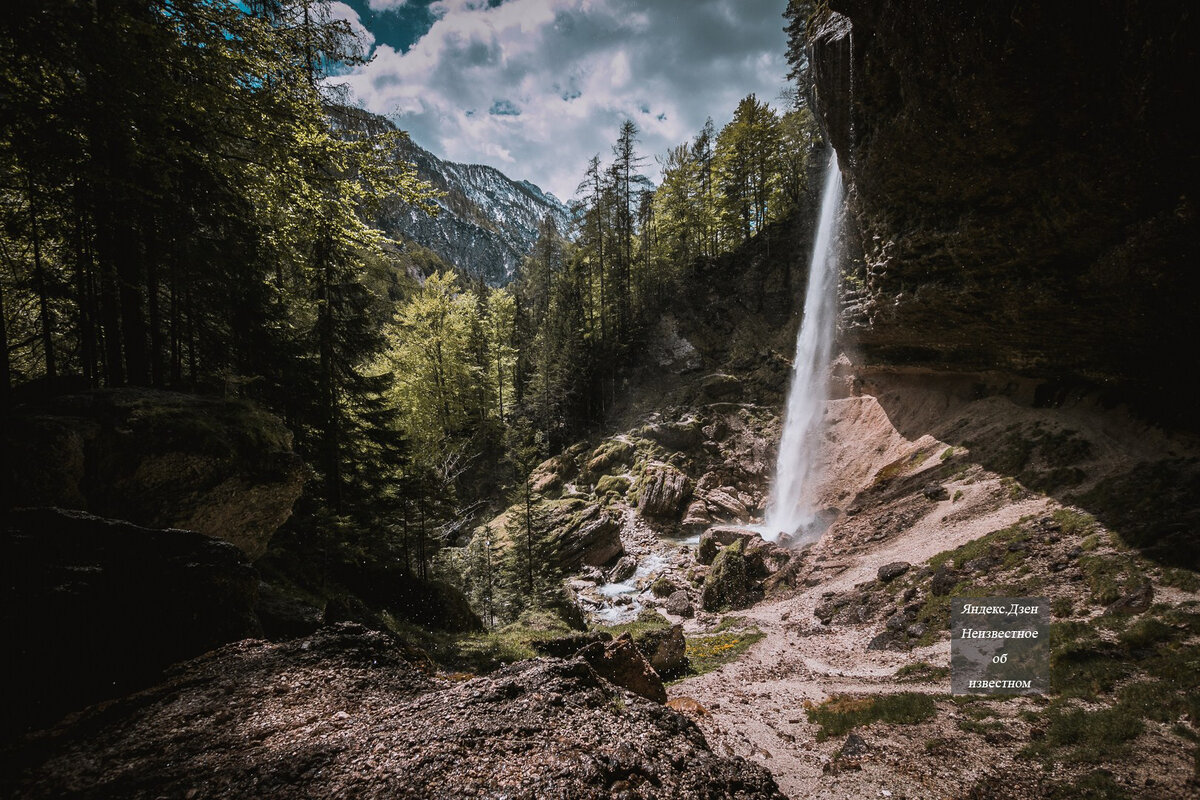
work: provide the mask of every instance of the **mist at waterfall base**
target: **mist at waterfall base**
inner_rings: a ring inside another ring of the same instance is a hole
[[[826,525],[814,504],[813,491],[820,477],[818,460],[825,407],[828,393],[827,372],[833,354],[838,276],[836,230],[842,199],[842,179],[834,152],[827,169],[816,236],[811,257],[808,282],[801,326],[799,331],[774,479],[764,521],[760,530],[765,539],[774,541],[782,537],[792,544],[803,544],[819,539]]]

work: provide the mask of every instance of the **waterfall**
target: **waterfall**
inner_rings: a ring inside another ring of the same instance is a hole
[[[814,507],[812,492],[818,476],[817,463],[827,392],[826,370],[831,362],[835,327],[838,262],[836,250],[836,229],[842,198],[842,182],[835,151],[828,164],[817,232],[812,252],[802,323],[797,338],[796,352],[773,484],[762,530],[764,537],[773,540],[782,535],[797,536],[799,541],[814,540],[823,532]]]

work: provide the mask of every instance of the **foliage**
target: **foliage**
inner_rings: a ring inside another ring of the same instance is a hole
[[[844,734],[857,727],[879,721],[891,724],[917,724],[931,719],[937,712],[931,695],[909,692],[868,697],[835,696],[818,705],[806,701],[805,708],[809,721],[820,726],[816,738],[820,741]]]

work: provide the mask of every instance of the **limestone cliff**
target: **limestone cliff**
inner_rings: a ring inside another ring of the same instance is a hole
[[[1164,389],[1195,369],[1200,320],[1193,312],[1200,286],[1197,210],[1197,118],[1185,111],[1197,95],[1197,13],[1185,1],[1150,5],[1132,0],[1104,0],[1083,8],[1055,2],[970,3],[966,2],[830,0],[831,12],[818,22],[811,55],[818,111],[851,187],[850,215],[863,255],[844,320],[851,342],[868,362],[968,371],[1001,370],[1057,381],[1048,391],[1081,382],[1161,405]]]

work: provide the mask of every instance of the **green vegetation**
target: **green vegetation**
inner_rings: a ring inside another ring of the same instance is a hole
[[[1068,782],[1056,782],[1047,786],[1045,796],[1049,800],[1128,800],[1131,796],[1126,789],[1116,782],[1109,773],[1102,771],[1094,771]]]
[[[1078,708],[1064,709],[1052,706],[1046,713],[1044,719],[1048,723],[1043,737],[1025,748],[1021,754],[1026,757],[1050,757],[1085,763],[1102,763],[1125,756],[1129,751],[1129,742],[1141,734],[1145,727],[1142,718],[1133,710],[1123,706],[1092,711]]]
[[[818,741],[845,734],[854,728],[879,721],[891,724],[917,724],[933,718],[937,711],[932,695],[906,692],[893,694],[863,697],[851,696],[836,696],[818,705],[806,703],[805,708],[809,721],[820,726],[816,736]]]
[[[688,636],[686,652],[689,663],[689,669],[685,677],[701,675],[719,668],[735,660],[743,653],[766,635],[756,628],[747,628],[736,631],[729,631],[707,635]]]
[[[918,661],[901,667],[893,676],[896,680],[906,682],[940,682],[948,679],[950,672],[948,667],[935,666],[923,661]]]

